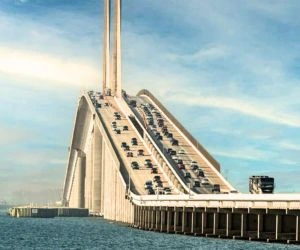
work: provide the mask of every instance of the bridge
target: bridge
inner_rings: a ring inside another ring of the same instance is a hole
[[[93,91],[83,92],[79,98],[70,147],[63,192],[63,206],[89,209],[90,214],[102,216],[107,219],[126,223],[137,228],[162,232],[187,234],[211,237],[257,240],[272,242],[299,243],[300,194],[244,194],[237,191],[220,173],[220,164],[209,153],[164,106],[150,91],[143,89],[133,96],[121,89],[121,0],[115,0],[113,5],[111,0],[104,0],[104,15],[103,74],[102,92]],[[114,20],[110,20],[112,7],[114,7]],[[111,35],[111,21],[113,21],[114,35]],[[111,46],[111,37],[113,37],[113,46]]]

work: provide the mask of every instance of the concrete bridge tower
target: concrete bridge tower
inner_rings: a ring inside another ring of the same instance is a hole
[[[111,96],[121,97],[122,92],[121,79],[121,0],[114,0],[114,24],[113,45],[113,49],[112,53],[110,48],[111,28],[110,22],[111,12],[111,0],[105,0],[104,5],[104,32],[103,55],[103,93],[107,94],[110,92]],[[110,60],[110,55],[111,57],[111,63]]]

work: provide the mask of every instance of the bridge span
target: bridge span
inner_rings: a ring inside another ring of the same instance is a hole
[[[184,128],[174,117],[170,117],[167,109],[153,98],[150,92],[145,97],[145,90],[135,97],[130,97],[125,92],[122,98],[107,96],[95,92],[83,93],[79,99],[64,186],[63,202],[65,206],[83,208],[88,208],[91,214],[100,215],[107,219],[128,223],[129,225],[143,229],[172,233],[180,233],[216,237],[287,242],[299,242],[300,194],[262,194],[258,195],[237,193],[230,193],[235,188],[220,174],[220,166],[217,162]],[[148,98],[157,108],[174,131],[177,130],[179,143],[177,150],[185,149],[185,157],[191,153],[201,167],[211,184],[202,186],[200,177],[200,189],[191,187],[189,178],[184,177],[181,172],[155,138],[150,134],[151,130],[145,126],[135,107],[129,105],[130,100],[141,97]],[[160,176],[162,187],[153,188],[155,194],[148,194],[148,190],[144,188],[147,181],[153,181],[153,176]],[[220,192],[214,193],[211,188],[214,183],[221,185]],[[145,159],[149,159],[152,164],[151,169],[144,165]],[[131,164],[135,160],[138,164],[140,169],[133,169]],[[119,135],[111,125],[115,121],[117,125],[116,129],[121,130]],[[124,150],[121,146],[124,141],[129,147],[129,151]],[[137,145],[131,146],[131,138],[137,138]],[[151,174],[152,167],[157,169],[157,174]],[[113,113],[117,111],[120,116],[117,120]],[[133,152],[132,157],[127,157],[127,152]],[[171,192],[163,192],[165,187],[169,188]],[[143,150],[143,155],[138,155],[139,149]],[[123,131],[124,126],[128,126],[128,130]]]

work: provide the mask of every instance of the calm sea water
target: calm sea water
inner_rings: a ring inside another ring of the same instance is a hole
[[[182,235],[165,234],[139,230],[130,228],[126,226],[104,220],[100,218],[61,218],[47,219],[11,218],[6,215],[6,210],[0,208],[0,249],[218,249],[222,250],[231,249],[299,249],[299,246],[293,246],[242,241],[226,240],[186,236]]]

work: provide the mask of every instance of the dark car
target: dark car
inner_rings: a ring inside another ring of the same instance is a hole
[[[137,155],[139,156],[143,156],[144,154],[144,150],[143,149],[139,149]]]
[[[126,156],[129,157],[133,157],[133,153],[130,151],[128,152],[127,152]]]
[[[155,190],[154,192],[153,188],[148,188],[147,190],[147,194],[150,195],[154,195],[155,194]]]
[[[121,130],[119,129],[114,129],[115,134],[121,134]]]
[[[127,145],[123,148],[124,150],[125,151],[130,151],[130,147],[131,146]]]
[[[123,131],[128,131],[128,126],[124,125],[126,126],[123,126]]]
[[[157,168],[154,168],[154,166],[151,170],[152,175],[153,174],[157,174],[158,173]]]
[[[155,175],[153,178],[153,182],[158,182],[156,181],[160,180],[160,176],[159,175]]]
[[[138,145],[137,140],[136,138],[132,138],[131,141],[132,146],[137,145]]]
[[[127,143],[126,142],[122,142],[121,144],[121,148],[123,148],[127,146]]]
[[[213,187],[212,192],[215,193],[220,193],[220,185],[218,184],[214,184]]]
[[[173,138],[173,134],[171,133],[169,133],[165,136],[168,138]]]
[[[172,137],[171,144],[173,146],[178,146],[178,140],[177,140],[173,138]]]
[[[191,167],[191,169],[195,171],[196,170],[199,168],[197,164],[192,164]]]
[[[135,161],[134,160],[131,164],[132,169],[139,169],[139,166],[137,162]]]
[[[145,166],[148,168],[152,168],[153,166],[151,162],[147,162],[146,164],[145,162]]]
[[[172,150],[170,153],[171,157],[173,155],[176,155],[177,154],[175,150]]]

